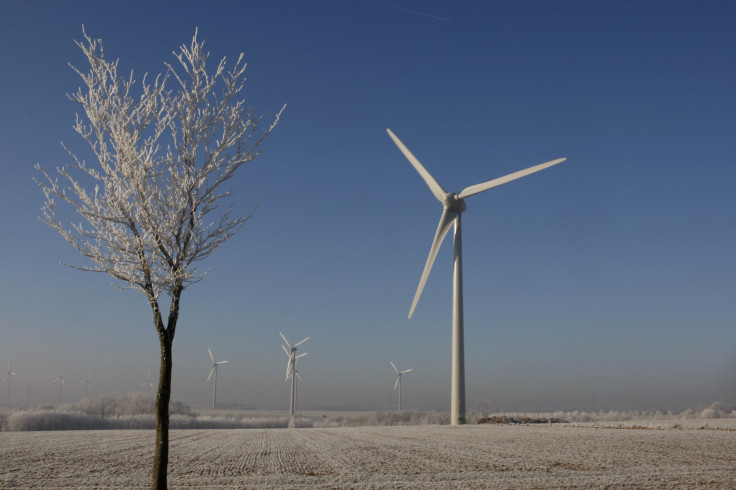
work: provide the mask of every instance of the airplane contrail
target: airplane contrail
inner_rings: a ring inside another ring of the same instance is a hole
[[[373,3],[384,6],[396,9],[402,11],[419,15],[433,19],[450,23],[450,20],[445,18],[433,15],[423,12],[394,5],[374,0],[369,0]]]

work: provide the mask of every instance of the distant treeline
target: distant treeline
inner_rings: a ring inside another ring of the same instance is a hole
[[[123,395],[106,395],[56,407],[46,406],[29,409],[16,409],[0,413],[0,431],[100,430],[135,429],[155,429],[154,399],[143,394],[134,393]],[[364,415],[331,417],[316,420],[298,416],[291,425],[288,417],[261,417],[230,413],[213,415],[196,413],[188,406],[180,402],[172,402],[170,406],[170,428],[175,429],[240,429],[336,427],[432,425],[445,425],[450,423],[450,415],[444,412],[396,411],[379,411]],[[625,411],[615,410],[591,412],[577,411],[561,411],[549,413],[526,413],[508,412],[489,414],[484,411],[468,413],[468,423],[474,424],[493,416],[518,420],[535,419],[567,423],[640,421],[670,419],[711,419],[736,417],[736,407],[720,402],[677,413],[668,411]]]

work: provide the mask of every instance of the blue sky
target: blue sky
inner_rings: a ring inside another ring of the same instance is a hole
[[[465,326],[468,406],[487,398],[495,409],[592,408],[652,409],[681,409],[715,401],[736,402],[736,139],[736,32],[736,4],[727,1],[507,2],[389,0],[229,2],[0,1],[0,170],[0,366],[10,361],[16,373],[10,399],[23,402],[29,385],[33,403],[51,402],[53,380],[64,370],[64,399],[80,398],[88,371],[93,371],[93,394],[134,391],[158,365],[158,345],[149,307],[140,293],[114,289],[108,277],[71,270],[59,262],[83,263],[83,258],[38,219],[43,194],[33,182],[36,162],[49,169],[69,161],[59,141],[82,153],[87,149],[72,129],[76,107],[64,97],[81,83],[67,63],[85,68],[82,52],[72,42],[86,32],[103,39],[108,57],[120,59],[120,72],[159,73],[179,45],[190,41],[196,26],[215,60],[244,52],[248,67],[247,104],[263,114],[289,104],[265,151],[232,182],[235,208],[244,214],[260,206],[241,233],[210,257],[208,278],[185,291],[174,350],[174,398],[202,407],[210,398],[208,347],[228,363],[219,371],[218,400],[265,408],[289,407],[279,330],[294,342],[306,337],[299,401],[302,408],[387,408],[393,382],[392,360],[401,369],[415,369],[403,379],[403,408],[449,410],[451,241],[444,244],[412,320],[406,318],[442,208],[385,133],[389,126],[445,188],[456,191],[556,157],[568,157],[566,163],[468,199],[464,222]]]

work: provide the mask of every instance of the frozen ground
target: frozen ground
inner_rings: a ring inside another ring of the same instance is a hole
[[[178,430],[171,433],[170,487],[223,488],[539,488],[613,487],[642,488],[736,488],[736,431],[726,425],[715,429],[710,420],[676,430],[668,420],[668,429],[578,427],[568,426],[429,426],[228,430]],[[0,432],[0,488],[96,488],[148,488],[154,438],[154,431],[66,431],[62,432]]]

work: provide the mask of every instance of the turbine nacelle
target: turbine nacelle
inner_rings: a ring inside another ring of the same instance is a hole
[[[458,194],[449,192],[445,192],[443,195],[441,200],[444,208],[450,211],[453,211],[459,214],[466,211],[467,207],[463,199],[460,198]]]

